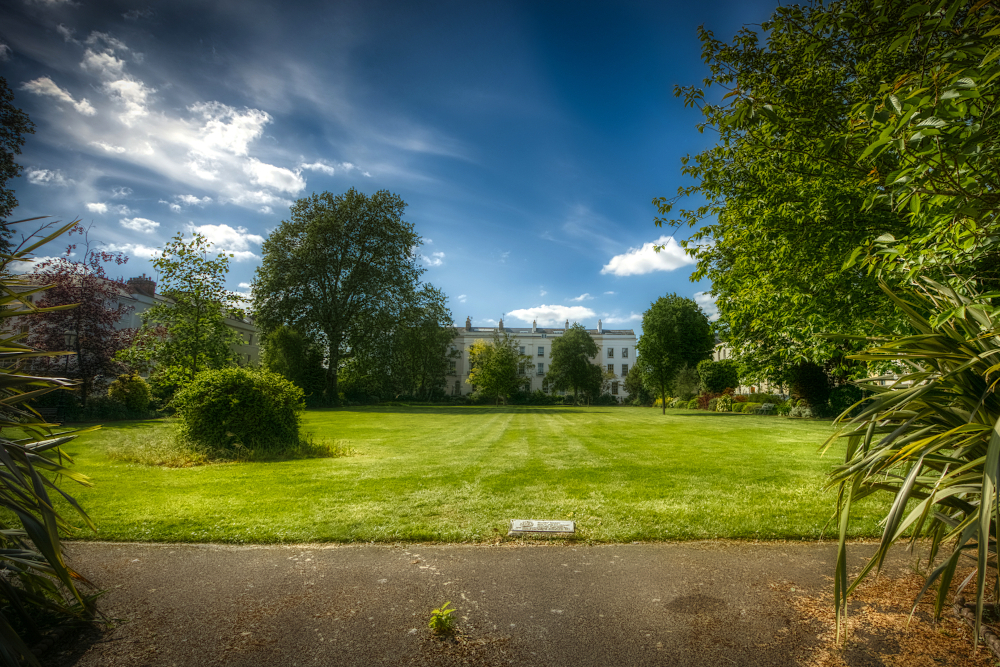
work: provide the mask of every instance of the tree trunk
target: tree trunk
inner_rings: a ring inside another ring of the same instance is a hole
[[[338,372],[339,368],[339,343],[331,343],[329,350],[329,365],[327,370],[326,385],[324,394],[324,401],[327,407],[339,407],[340,403],[339,398]]]

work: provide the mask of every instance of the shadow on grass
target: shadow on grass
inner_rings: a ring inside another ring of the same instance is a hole
[[[343,413],[356,412],[360,413],[413,414],[469,415],[474,414],[496,414],[537,412],[549,414],[556,413],[577,413],[585,411],[589,414],[613,412],[616,408],[610,408],[562,406],[405,406],[381,406],[375,405],[334,408],[318,408],[308,409],[307,413],[321,414],[326,413]]]

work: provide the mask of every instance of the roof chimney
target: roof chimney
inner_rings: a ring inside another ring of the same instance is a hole
[[[499,325],[498,327],[499,331],[503,331],[504,329],[504,325],[502,317],[501,318],[499,321]]]
[[[565,323],[565,330],[568,330],[569,328],[569,323],[568,318]]]
[[[599,334],[603,333],[603,329],[602,322],[599,318],[598,326],[597,327],[597,331]]]
[[[532,327],[532,333],[536,333],[537,327],[537,320],[533,320]]]
[[[466,322],[465,325],[465,330],[467,331],[471,331],[472,327],[471,322],[471,317],[467,316]]]
[[[126,284],[135,292],[151,297],[155,296],[156,283],[149,277],[148,277],[143,273],[141,276],[128,279]]]

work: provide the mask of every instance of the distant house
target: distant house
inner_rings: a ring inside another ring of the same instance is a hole
[[[530,328],[505,327],[502,318],[496,327],[472,327],[471,319],[467,318],[464,328],[458,328],[458,334],[450,346],[459,354],[452,360],[447,377],[447,391],[454,395],[463,395],[473,392],[472,386],[464,381],[471,370],[468,359],[468,349],[477,341],[490,341],[495,332],[506,332],[516,339],[521,353],[534,358],[534,364],[525,371],[525,383],[529,390],[549,390],[544,378],[550,363],[552,341],[565,333],[570,325],[568,319],[564,328],[538,327],[535,321]],[[611,394],[624,400],[628,395],[624,388],[624,380],[635,361],[636,334],[632,329],[613,330],[605,329],[599,319],[596,329],[588,330],[600,349],[599,355],[591,361],[614,374],[610,389]]]

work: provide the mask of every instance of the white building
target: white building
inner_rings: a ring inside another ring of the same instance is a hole
[[[472,344],[478,341],[490,341],[496,331],[505,332],[516,338],[521,354],[533,357],[534,364],[525,377],[531,391],[548,389],[544,377],[549,368],[552,341],[565,333],[570,326],[568,319],[564,328],[539,327],[534,322],[531,327],[517,328],[505,327],[502,319],[497,327],[472,327],[471,319],[467,318],[464,328],[459,327],[457,336],[452,343],[452,349],[460,353],[452,362],[447,377],[447,392],[454,395],[464,395],[473,392],[472,386],[466,382],[470,371],[468,351]],[[591,361],[614,374],[610,389],[610,394],[625,400],[628,396],[622,383],[635,359],[636,336],[634,330],[618,330],[604,329],[600,319],[596,329],[588,330],[600,349],[599,355]]]

